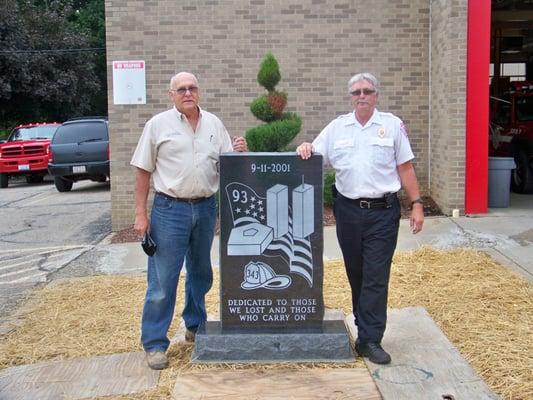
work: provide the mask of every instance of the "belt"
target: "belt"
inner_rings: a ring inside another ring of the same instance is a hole
[[[156,192],[156,194],[169,199],[172,200],[180,202],[185,202],[191,204],[195,204],[201,202],[210,198],[210,197],[189,198],[184,198],[174,197],[166,194],[162,192]]]
[[[338,196],[349,202],[354,204],[363,209],[389,208],[392,207],[394,199],[398,198],[397,197],[396,193],[391,193],[387,194],[382,197],[378,198],[363,198],[351,199],[346,197],[339,193],[338,192]]]

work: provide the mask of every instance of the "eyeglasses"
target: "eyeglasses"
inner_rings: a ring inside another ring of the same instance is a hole
[[[188,91],[192,94],[197,94],[198,92],[198,87],[194,86],[189,87],[185,88],[172,89],[169,91],[175,92],[180,95],[185,95],[187,92]]]
[[[360,96],[362,92],[365,95],[370,95],[376,93],[376,90],[374,89],[368,89],[364,88],[366,89],[358,89],[351,92],[349,93],[353,96]]]

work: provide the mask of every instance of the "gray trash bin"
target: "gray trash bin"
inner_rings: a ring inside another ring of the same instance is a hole
[[[509,207],[510,195],[511,172],[516,166],[512,157],[489,157],[489,170],[488,193],[488,207],[493,208],[504,208]]]

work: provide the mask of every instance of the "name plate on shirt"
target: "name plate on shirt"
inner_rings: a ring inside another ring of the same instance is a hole
[[[221,324],[223,330],[240,329],[293,329],[321,327],[324,313],[323,294],[323,177],[322,156],[317,154],[305,161],[294,153],[228,153],[220,156],[220,222]]]

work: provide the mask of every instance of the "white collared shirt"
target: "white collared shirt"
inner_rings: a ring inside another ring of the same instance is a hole
[[[325,163],[331,165],[336,171],[336,188],[343,196],[354,199],[359,198],[378,198],[387,193],[396,192],[401,189],[401,182],[396,167],[414,158],[403,122],[397,117],[390,113],[380,112],[375,109],[369,121],[363,126],[356,120],[354,112],[340,116],[326,126],[313,142],[314,151],[323,154]]]
[[[154,189],[170,196],[184,198],[194,198],[211,196],[218,190],[219,164],[219,154],[232,151],[232,146],[230,137],[222,122],[213,114],[201,109],[196,131],[193,130],[185,115],[180,113],[175,107],[152,117],[146,124],[131,161],[132,165],[152,173]]]

